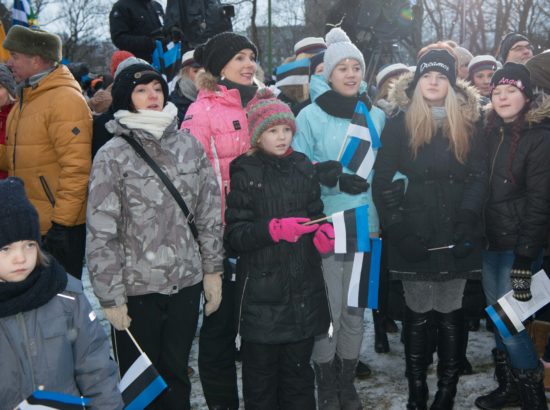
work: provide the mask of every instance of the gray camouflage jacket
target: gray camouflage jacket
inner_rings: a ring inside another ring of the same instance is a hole
[[[119,306],[127,302],[126,297],[154,293],[171,294],[200,282],[204,273],[221,272],[223,252],[221,206],[220,193],[212,167],[201,145],[190,134],[177,130],[175,117],[173,122],[165,131],[160,141],[144,130],[137,129],[131,130],[114,119],[107,124],[108,129],[116,136],[99,150],[94,160],[91,173],[87,214],[87,263],[94,291],[103,307]],[[182,211],[161,180],[150,167],[123,138],[117,137],[122,134],[133,135],[171,180],[183,197],[190,211],[194,214],[200,242],[195,241]]]

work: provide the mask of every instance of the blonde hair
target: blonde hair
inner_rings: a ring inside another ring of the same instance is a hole
[[[464,111],[460,107],[460,103],[457,94],[453,88],[449,86],[444,105],[446,116],[442,126],[442,131],[444,136],[449,139],[450,148],[458,162],[463,164],[466,160],[470,147],[470,139],[474,129],[474,124],[472,120],[465,115]],[[437,126],[433,118],[431,108],[425,100],[417,83],[414,91],[410,106],[406,114],[406,127],[409,137],[409,145],[413,154],[413,158],[416,158],[419,148],[424,145],[430,143],[432,138],[437,133]]]
[[[46,267],[50,265],[50,258],[42,249],[38,243],[37,244],[37,266],[41,266]]]

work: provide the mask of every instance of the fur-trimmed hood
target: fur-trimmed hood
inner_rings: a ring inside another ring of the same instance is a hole
[[[480,96],[476,88],[472,86],[467,82],[461,79],[457,79],[455,88],[461,107],[460,109],[464,111],[466,118],[468,118],[474,123],[478,121],[480,117]],[[414,77],[414,72],[402,74],[390,89],[388,97],[388,101],[393,107],[393,111],[406,111],[411,103],[410,93],[409,89]]]
[[[218,90],[218,77],[215,76],[208,72],[202,72],[198,74],[197,83],[199,91],[200,90],[205,90],[214,92],[214,91]]]

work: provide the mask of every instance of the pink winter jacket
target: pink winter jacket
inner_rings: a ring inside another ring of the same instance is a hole
[[[250,138],[248,132],[248,124],[245,110],[242,108],[239,91],[235,89],[229,90],[224,86],[216,84],[214,77],[201,81],[201,89],[195,102],[191,104],[181,125],[181,129],[188,130],[197,140],[201,142],[213,166],[222,194],[222,213],[225,209],[225,198],[229,190],[229,163],[250,148]]]

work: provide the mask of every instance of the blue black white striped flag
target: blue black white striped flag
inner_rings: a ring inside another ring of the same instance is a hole
[[[331,215],[335,233],[335,253],[340,254],[344,254],[350,252],[370,252],[368,213],[369,205],[364,205],[359,207],[340,212],[335,213]]]
[[[355,252],[354,260],[348,293],[348,298],[347,305],[351,307],[378,309],[378,299],[380,275],[380,266],[382,246],[382,240],[379,238],[371,238],[371,252]]]
[[[90,400],[86,398],[73,396],[65,394],[45,391],[37,390],[30,396],[16,407],[16,410],[47,410],[51,409],[66,410],[79,410],[86,409],[89,404]]]

